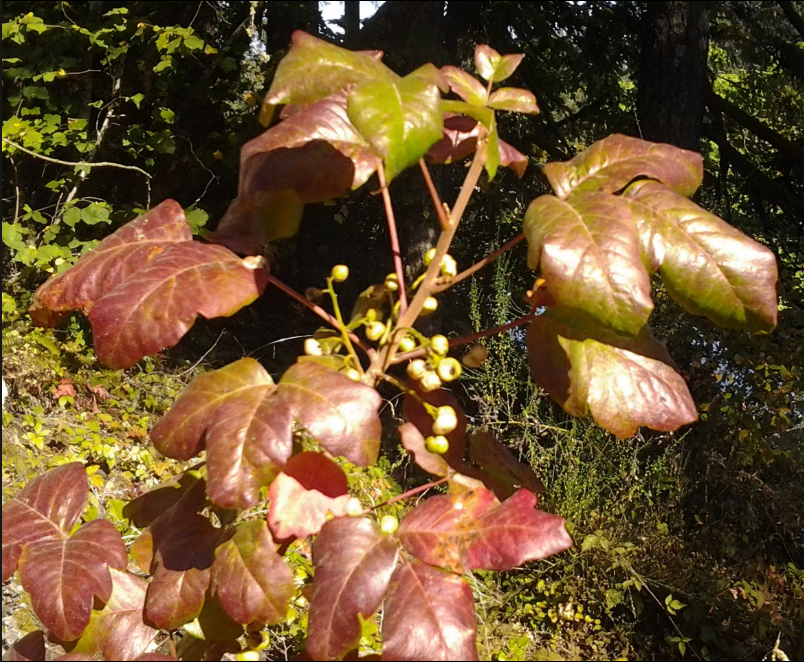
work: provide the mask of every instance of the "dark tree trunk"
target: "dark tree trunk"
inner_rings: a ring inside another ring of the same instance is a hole
[[[709,7],[707,2],[648,2],[643,35],[642,61],[639,81],[638,116],[643,137],[648,140],[670,143],[684,148],[698,150],[702,129],[702,120],[705,106],[707,85],[707,58],[709,39]]]
[[[360,4],[359,0],[346,0],[345,5],[345,10],[343,22],[343,27],[345,32],[344,39],[347,44],[351,41],[355,39],[360,30]]]

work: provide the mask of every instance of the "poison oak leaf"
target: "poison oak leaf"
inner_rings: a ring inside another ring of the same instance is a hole
[[[29,633],[11,645],[3,656],[3,661],[14,662],[33,662],[45,660],[46,652],[44,636],[43,632],[38,630]]]
[[[491,434],[487,432],[477,432],[469,437],[469,459],[477,468],[471,471],[464,467],[464,472],[482,480],[495,494],[499,499],[506,499],[515,493],[518,488],[523,487],[532,492],[540,493],[545,491],[544,485],[530,467],[518,461],[507,447],[502,444]]]
[[[474,60],[475,67],[481,77],[486,80],[492,82],[501,82],[511,76],[518,67],[524,58],[524,54],[514,54],[502,55],[486,44],[481,44],[475,47]]]
[[[462,468],[466,441],[466,416],[452,393],[445,389],[438,388],[428,392],[421,389],[419,381],[410,384],[418,394],[418,398],[406,394],[403,403],[403,417],[415,427],[424,439],[432,435],[434,419],[421,402],[426,402],[435,407],[449,406],[455,410],[457,421],[456,427],[446,435],[450,447],[440,458],[458,472]],[[414,453],[414,458],[425,470],[438,475],[447,475],[441,473],[443,465],[429,456],[436,455],[423,448],[425,455],[419,448],[419,441],[406,426],[403,444],[406,439],[410,447],[405,448]]]

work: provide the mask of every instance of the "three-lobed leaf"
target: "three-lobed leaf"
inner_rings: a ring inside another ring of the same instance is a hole
[[[544,485],[531,468],[518,461],[507,447],[502,444],[489,432],[481,431],[472,435],[469,440],[469,459],[478,469],[468,472],[473,476],[482,480],[495,494],[499,499],[506,499],[515,493],[519,487],[523,487],[532,492],[540,493],[545,491]]]
[[[524,58],[524,54],[514,54],[502,55],[494,49],[485,44],[481,44],[475,47],[474,60],[475,68],[481,77],[485,80],[493,83],[505,80],[511,76],[515,71]]]
[[[344,517],[327,522],[313,544],[313,558],[315,569],[312,598],[310,605],[307,650],[312,659],[321,660],[339,659],[359,642],[361,634],[360,616],[368,618],[377,610],[385,594],[398,557],[398,547],[393,537],[381,537],[375,524],[366,518]]]
[[[478,660],[478,654],[476,645],[477,625],[474,602],[470,586],[463,578],[414,560],[411,564],[405,560],[394,572],[384,605],[382,629],[384,660]]]
[[[484,85],[472,75],[462,69],[448,65],[441,67],[440,71],[446,80],[451,91],[460,97],[469,104],[481,107],[485,105],[486,89]]]

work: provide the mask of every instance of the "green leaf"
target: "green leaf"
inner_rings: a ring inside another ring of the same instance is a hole
[[[161,59],[159,63],[152,68],[154,72],[158,73],[172,67],[173,63],[173,58],[169,54]]]
[[[663,431],[671,431],[697,419],[695,406],[683,379],[675,370],[664,346],[655,339],[646,325],[636,337],[621,334],[595,323],[582,313],[564,308],[553,307],[532,321],[527,336],[528,355],[532,378],[541,386],[571,415],[582,417],[590,412],[597,423],[620,438],[630,437],[641,425]]]
[[[22,231],[18,225],[2,221],[2,243],[15,251],[20,251],[25,249],[27,245],[23,238]]]
[[[498,89],[490,95],[488,107],[500,110],[531,114],[535,114],[539,112],[535,95],[527,90],[516,88],[505,87]]]
[[[474,57],[475,67],[481,77],[485,80],[493,82],[501,82],[511,76],[524,58],[524,54],[511,54],[503,56],[499,54],[496,50],[485,44],[481,44],[476,47]]]
[[[550,195],[541,196],[532,202],[525,214],[524,228],[528,243],[528,264],[531,269],[540,268],[548,291],[559,304],[584,311],[604,324],[635,335],[647,322],[653,308],[649,276],[642,262],[639,241],[630,203],[623,198],[603,193],[572,194],[566,201]]]
[[[188,224],[191,228],[194,235],[198,235],[200,232],[206,225],[209,219],[209,214],[204,210],[200,208],[190,208],[185,211],[185,214]]]
[[[348,93],[347,104],[349,118],[357,129],[383,158],[386,165],[386,177],[389,182],[403,170],[412,165],[425,154],[432,145],[442,137],[443,118],[440,106],[440,72],[429,63],[400,80],[381,78],[359,84]]]
[[[174,111],[168,108],[159,108],[159,114],[161,119],[167,123],[172,124],[175,120],[175,115]]]
[[[190,50],[201,50],[204,46],[204,41],[196,35],[192,35],[185,38],[184,41],[184,46]]]
[[[141,102],[145,99],[144,94],[140,93],[138,93],[128,98],[130,101],[134,103],[137,108],[140,108]]]
[[[486,87],[473,76],[467,72],[457,67],[451,66],[443,66],[441,72],[449,86],[450,90],[470,105],[482,107],[485,106]]]
[[[111,221],[109,217],[110,213],[110,209],[104,204],[93,202],[81,211],[81,218],[83,222],[89,225],[95,225],[99,223],[110,223]]]
[[[487,141],[487,149],[485,163],[485,168],[488,175],[489,181],[493,181],[501,162],[500,146],[499,135],[497,129],[496,120],[492,119],[491,127],[488,132]]]
[[[770,331],[777,323],[776,283],[777,279],[776,259],[772,252],[713,214],[707,212],[691,201],[654,182],[640,181],[629,187],[625,198],[632,201],[632,208],[639,230],[643,254],[650,270],[658,270],[670,295],[690,313],[704,315],[719,325],[754,331]]]
[[[81,221],[82,215],[82,211],[76,207],[70,206],[64,213],[62,219],[64,223],[70,227],[75,227],[76,224]]]
[[[700,154],[665,144],[653,143],[619,134],[615,134],[599,141],[569,161],[548,163],[545,168],[545,173],[556,194],[565,199],[571,192],[592,191],[617,192],[638,177],[648,177],[658,180],[681,195],[690,196],[696,191],[702,180],[703,172],[703,161]]]

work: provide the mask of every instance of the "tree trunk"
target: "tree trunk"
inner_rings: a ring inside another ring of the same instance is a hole
[[[360,4],[359,0],[346,0],[345,5],[345,11],[343,21],[343,27],[345,32],[344,39],[347,44],[356,37],[360,30]]]
[[[701,136],[707,84],[707,58],[709,39],[709,7],[707,2],[648,2],[643,37],[642,60],[639,82],[638,115],[642,136],[648,140],[670,143],[684,148],[697,150]]]

